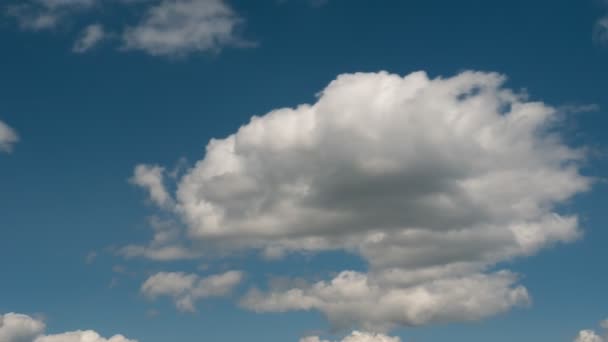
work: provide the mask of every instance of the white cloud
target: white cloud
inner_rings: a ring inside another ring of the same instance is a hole
[[[91,24],[84,29],[81,35],[75,43],[72,50],[77,53],[83,53],[89,50],[102,41],[106,36],[105,30],[101,24]]]
[[[162,56],[183,56],[194,52],[217,51],[228,45],[241,45],[246,43],[237,36],[236,30],[238,25],[242,20],[224,0],[163,0],[162,2],[148,9],[143,19],[138,25],[128,28],[123,35],[125,49],[141,50],[153,55]]]
[[[87,9],[91,8],[98,3],[98,0],[31,0],[25,1],[18,5],[12,5],[7,8],[7,13],[17,19],[19,24],[22,29],[31,30],[35,31],[54,28],[66,17]]]
[[[4,315],[0,314],[0,341],[5,342],[30,342],[44,331],[45,325],[42,321],[34,319],[29,316],[15,313],[8,313]]]
[[[172,204],[173,200],[165,188],[163,181],[164,168],[158,166],[154,166],[141,164],[141,165],[136,166],[133,177],[129,180],[134,184],[143,188],[149,192],[150,199],[159,206],[163,207]]]
[[[574,342],[604,342],[604,340],[601,336],[597,335],[594,331],[590,330],[583,330],[581,331],[580,331]]]
[[[176,306],[180,311],[195,312],[195,302],[200,299],[225,296],[230,294],[233,290],[241,281],[243,277],[243,273],[239,271],[229,271],[222,274],[214,275],[202,278],[194,274],[187,274],[180,272],[160,272],[148,278],[141,287],[141,292],[148,297],[152,299],[162,296],[168,296],[173,298]]]
[[[8,152],[12,151],[13,145],[19,141],[19,137],[15,130],[0,120],[0,152]]]
[[[608,42],[608,16],[605,16],[597,21],[595,25],[594,32],[594,40],[599,43],[604,43]]]
[[[34,342],[136,342],[138,341],[128,339],[121,335],[116,335],[108,339],[102,337],[94,331],[86,330],[88,331],[76,331],[53,335],[48,335],[42,336],[37,338]]]
[[[401,339],[398,337],[394,337],[388,336],[381,334],[376,334],[364,332],[354,331],[350,334],[352,335],[347,336],[339,342],[401,342]],[[311,336],[300,339],[300,342],[332,342],[328,340],[322,340],[317,336]]]
[[[102,337],[97,333],[93,331],[77,331],[51,335],[43,335],[46,326],[42,321],[23,314],[9,313],[4,315],[0,314],[0,341],[5,342],[136,342],[138,341],[128,339],[121,335],[116,335],[108,339]]]
[[[565,145],[558,135],[559,110],[503,88],[504,77],[494,73],[464,72],[453,77],[431,79],[422,71],[402,77],[382,72],[341,75],[320,93],[316,104],[280,109],[258,116],[225,139],[214,139],[208,143],[205,157],[178,180],[173,205],[163,207],[187,226],[182,234],[197,248],[191,253],[226,253],[239,249],[258,249],[269,257],[279,257],[285,253],[342,250],[359,255],[369,264],[368,272],[343,271],[336,278],[304,286],[253,292],[242,301],[244,306],[259,311],[320,310],[337,326],[363,326],[368,330],[386,329],[394,326],[480,319],[530,302],[528,294],[511,272],[492,269],[497,263],[533,254],[556,243],[571,242],[580,236],[577,216],[560,214],[554,208],[589,188],[591,181],[578,172],[585,153]],[[175,241],[161,245],[165,248],[179,243]]]
[[[174,57],[181,57],[198,52],[217,52],[226,46],[239,47],[248,47],[256,45],[240,37],[239,28],[244,21],[232,8],[226,0],[120,0],[112,1],[90,0],[26,0],[6,7],[6,14],[16,19],[20,27],[25,30],[38,31],[54,29],[59,26],[68,27],[65,23],[77,17],[95,17],[95,22],[104,18],[101,9],[113,6],[124,7],[128,6],[143,13],[138,23],[127,23],[124,27],[116,28],[122,39],[122,50],[139,50],[155,56]],[[82,32],[72,48],[75,53],[85,52],[109,36],[101,24],[91,23]]]
[[[525,305],[529,303],[528,292],[521,286],[512,286],[517,279],[512,273],[504,272],[487,275],[480,274],[457,278],[439,279],[412,286],[392,286],[385,284],[373,284],[368,275],[345,270],[329,282],[323,281],[315,283],[309,286],[261,293],[255,290],[249,293],[243,300],[243,306],[259,312],[282,312],[292,310],[318,310],[326,315],[334,327],[345,329],[355,326],[359,326],[366,330],[377,331],[386,331],[397,325],[421,325],[433,322],[443,322],[475,320],[510,309],[513,305]]]

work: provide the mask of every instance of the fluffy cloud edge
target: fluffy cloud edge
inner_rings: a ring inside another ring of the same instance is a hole
[[[224,297],[230,295],[236,286],[240,284],[244,277],[243,271],[232,270],[219,274],[209,275],[204,277],[194,274],[189,274],[182,272],[159,272],[149,277],[142,285],[140,291],[143,295],[150,299],[155,299],[159,297],[164,296],[172,298],[178,310],[184,312],[196,312],[195,303],[200,300],[210,298]]]
[[[127,338],[120,334],[107,338],[100,336],[97,332],[90,330],[80,330],[56,334],[43,334],[47,326],[43,321],[24,314],[12,313],[0,314],[0,341],[5,342],[99,342],[139,342],[136,340]]]
[[[245,21],[233,8],[227,0],[165,0],[151,1],[129,0],[106,1],[98,0],[25,0],[18,4],[12,4],[6,7],[5,14],[14,19],[22,30],[31,31],[40,31],[55,30],[60,27],[69,27],[74,25],[65,25],[79,16],[96,16],[95,21],[104,20],[99,15],[106,6],[130,6],[142,11],[142,15],[135,21],[110,30],[118,34],[111,34],[99,23],[88,23],[82,30],[72,47],[72,52],[80,54],[86,52],[108,38],[118,38],[118,51],[138,51],[154,56],[168,58],[180,58],[199,53],[217,53],[226,48],[246,48],[258,46],[255,42],[242,37],[241,32]]]
[[[371,333],[367,332],[357,331],[353,331],[351,334],[338,341],[332,341],[335,342],[401,342],[401,339],[398,337],[393,337],[382,334]],[[318,336],[308,336],[300,339],[299,342],[333,342],[329,340],[322,339]]]
[[[19,136],[15,130],[7,124],[0,120],[0,152],[10,153],[13,149],[14,144],[20,140]]]
[[[573,242],[581,236],[577,215],[563,216],[555,208],[577,194],[589,190],[593,181],[578,172],[585,158],[584,151],[564,145],[556,128],[559,110],[504,87],[505,76],[495,73],[466,71],[453,76],[431,78],[423,71],[401,76],[386,72],[341,74],[320,93],[315,103],[278,109],[254,118],[226,138],[210,140],[204,157],[176,181],[176,191],[168,191],[163,182],[164,168],[142,164],[134,170],[154,170],[152,181],[138,184],[149,191],[150,199],[181,224],[181,239],[155,239],[149,246],[130,246],[131,255],[151,255],[160,251],[184,246],[183,240],[206,251],[261,250],[267,257],[279,257],[285,253],[342,250],[359,256],[370,265],[367,273],[344,270],[330,280],[290,288],[250,292],[241,302],[244,307],[261,312],[300,310],[319,310],[340,328],[360,327],[368,331],[384,331],[399,325],[409,326],[445,322],[477,320],[530,304],[530,296],[515,273],[494,270],[495,264],[532,255],[554,244]]]

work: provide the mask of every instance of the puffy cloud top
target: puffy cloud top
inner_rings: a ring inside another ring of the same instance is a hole
[[[45,325],[42,321],[23,314],[9,313],[4,315],[0,314],[0,341],[5,342],[138,342],[135,340],[128,339],[121,335],[116,335],[108,339],[101,337],[97,332],[89,330],[87,331],[77,331],[51,335],[42,335],[45,329]]]
[[[583,330],[581,331],[580,331],[574,342],[604,342],[604,340],[601,336],[597,335],[594,331],[590,330]]]
[[[116,335],[108,339],[102,337],[97,333],[93,331],[87,330],[89,331],[80,331],[70,332],[59,334],[42,336],[36,339],[34,342],[137,342],[137,341],[128,339],[121,335]]]
[[[401,339],[398,337],[392,337],[381,334],[374,334],[363,332],[355,331],[351,334],[340,341],[341,342],[401,342]],[[322,340],[316,336],[311,336],[300,339],[300,342],[331,342],[328,340]]]
[[[10,152],[14,144],[20,140],[15,130],[0,120],[0,152]]]
[[[14,313],[8,313],[4,315],[0,314],[0,341],[7,342],[31,342],[44,331],[45,325],[42,321],[34,319],[30,316]]]
[[[421,71],[403,77],[385,72],[345,74],[338,77],[320,93],[316,104],[280,109],[256,117],[227,138],[210,140],[204,157],[179,180],[166,208],[186,225],[185,235],[204,250],[260,249],[266,257],[278,257],[287,252],[302,251],[343,250],[360,255],[370,265],[367,273],[345,270],[331,280],[266,292],[255,290],[243,299],[243,305],[255,311],[319,310],[338,326],[360,326],[368,330],[385,330],[394,326],[480,319],[530,302],[529,296],[516,275],[506,271],[490,271],[496,263],[531,254],[555,243],[572,241],[580,236],[576,215],[561,215],[554,207],[590,187],[590,180],[578,172],[585,154],[564,144],[558,135],[558,110],[542,102],[533,101],[504,87],[505,77],[499,74],[467,71],[452,77],[431,79]],[[150,245],[143,254],[176,246],[176,240]],[[137,170],[159,170],[153,166],[138,166]]]

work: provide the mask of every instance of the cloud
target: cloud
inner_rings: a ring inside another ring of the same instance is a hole
[[[19,26],[23,29],[36,31],[55,28],[59,23],[67,17],[74,14],[91,8],[97,4],[99,0],[32,0],[24,1],[17,5],[12,5],[7,7],[7,14],[17,19]]]
[[[401,339],[398,337],[392,337],[381,334],[375,334],[357,331],[353,331],[352,334],[344,338],[339,342],[401,342]],[[317,336],[311,336],[300,339],[300,342],[332,342],[328,340],[322,340]]]
[[[138,50],[155,56],[172,57],[181,57],[200,52],[218,52],[225,47],[250,47],[256,44],[239,37],[239,28],[244,21],[225,0],[120,0],[112,1],[90,0],[25,0],[5,7],[6,14],[16,19],[20,27],[25,30],[36,31],[55,29],[76,17],[91,18],[97,22],[104,19],[101,9],[112,8],[129,8],[135,11],[143,11],[137,23],[127,23],[122,27],[118,27],[111,30],[118,32],[122,42],[121,50]],[[75,52],[80,53],[87,51],[108,37],[106,30],[100,23],[90,23],[84,29],[71,49]]]
[[[154,216],[149,219],[149,225],[154,231],[154,238],[145,246],[132,244],[122,247],[116,253],[127,258],[132,258],[141,257],[152,260],[161,261],[168,261],[188,259],[194,259],[200,257],[201,253],[181,243],[183,233],[178,222],[171,220],[164,220]]]
[[[51,335],[42,335],[46,327],[43,321],[22,314],[8,313],[4,315],[0,314],[0,341],[5,342],[138,342],[135,340],[128,339],[121,335],[116,335],[108,339],[102,337],[97,333],[91,330],[85,331],[77,331]]]
[[[318,310],[326,315],[334,327],[345,329],[355,326],[374,331],[386,331],[397,325],[421,325],[433,322],[443,322],[475,320],[510,309],[513,305],[525,305],[530,302],[526,289],[521,286],[513,287],[516,277],[508,272],[486,275],[480,274],[457,278],[440,279],[417,285],[400,287],[392,287],[386,284],[374,284],[368,275],[345,270],[329,282],[323,281],[305,287],[261,293],[253,289],[243,300],[243,306],[258,312],[282,312],[292,310]]]
[[[581,330],[575,339],[574,342],[601,342],[608,341],[608,338],[604,337],[603,337],[595,331],[590,329],[584,329],[586,330]],[[604,320],[602,320],[599,324],[599,326],[603,329],[608,330],[608,319]]]
[[[163,175],[165,171],[164,168],[158,166],[144,165],[137,165],[134,171],[134,175],[130,180],[130,182],[148,191],[151,200],[158,205],[162,207],[169,205],[173,202],[173,200],[163,184]]]
[[[604,16],[606,17],[601,18],[596,22],[594,30],[594,34],[593,37],[595,42],[600,43],[604,43],[608,42],[608,16]]]
[[[576,214],[560,214],[555,208],[590,188],[591,180],[578,172],[585,158],[584,151],[566,146],[559,137],[560,110],[539,101],[534,101],[503,87],[506,78],[500,74],[468,71],[448,78],[430,78],[423,71],[401,76],[384,72],[344,74],[329,84],[319,95],[316,104],[277,109],[255,118],[226,138],[210,140],[204,157],[177,180],[173,206],[160,206],[184,226],[179,239],[162,244],[163,248],[189,245],[193,253],[224,254],[239,250],[258,250],[268,257],[279,257],[287,253],[338,250],[361,256],[369,267],[367,272],[344,270],[330,280],[287,288],[253,291],[241,301],[245,307],[258,311],[319,310],[340,327],[360,326],[370,331],[386,330],[395,326],[481,319],[530,302],[529,295],[513,272],[495,269],[498,263],[531,255],[554,244],[571,242],[581,237]],[[158,245],[153,241],[145,250]]]
[[[19,141],[19,137],[15,130],[0,120],[0,152],[11,152],[14,144]]]
[[[601,336],[597,335],[594,331],[590,330],[583,330],[581,331],[580,331],[574,342],[604,342],[604,340]]]
[[[0,314],[0,341],[7,342],[31,342],[45,330],[45,324],[41,321],[37,320],[25,315],[13,313],[8,313],[4,315]]]
[[[129,50],[141,50],[155,56],[184,56],[195,52],[218,51],[225,46],[237,46],[246,45],[245,41],[237,36],[236,29],[242,20],[224,0],[163,0],[162,2],[148,9],[142,21],[135,26],[128,28],[123,34],[124,47]]]
[[[42,336],[37,338],[34,342],[137,342],[136,340],[132,340],[128,339],[121,335],[116,335],[108,339],[102,337],[95,331],[88,330],[86,331],[76,331],[53,335],[48,335]]]
[[[105,30],[101,24],[91,24],[84,29],[81,35],[75,43],[72,50],[77,53],[83,53],[89,50],[101,42],[106,36]]]
[[[243,273],[239,271],[229,271],[222,274],[214,275],[202,278],[194,274],[187,274],[180,272],[160,272],[148,278],[141,287],[141,292],[149,298],[154,299],[160,296],[168,296],[173,298],[176,306],[180,311],[191,312],[195,311],[194,305],[197,300],[206,298],[217,297],[222,297],[230,294],[233,290],[241,281],[243,277]]]

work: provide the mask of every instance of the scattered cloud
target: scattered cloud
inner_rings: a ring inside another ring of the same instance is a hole
[[[41,321],[26,315],[12,313],[8,313],[4,315],[0,314],[0,341],[7,342],[31,342],[45,330],[45,324]]]
[[[233,290],[241,281],[243,277],[243,273],[239,271],[229,271],[222,274],[213,275],[202,278],[194,274],[188,274],[180,272],[160,272],[148,278],[141,287],[141,292],[147,297],[153,299],[162,296],[167,296],[172,297],[178,310],[186,312],[195,312],[195,302],[201,299],[215,297],[222,297],[230,294]]]
[[[55,28],[64,20],[68,17],[84,10],[90,9],[97,4],[98,0],[31,0],[24,1],[17,5],[9,5],[6,10],[8,15],[14,17],[18,22],[19,26],[23,29],[36,31]]]
[[[353,331],[350,335],[339,341],[333,341],[336,342],[401,342],[401,339],[398,337],[392,337],[381,334],[377,334],[355,331]],[[332,342],[328,340],[323,340],[316,336],[311,336],[300,339],[300,342]]]
[[[590,329],[584,329],[586,330],[581,330],[573,342],[603,342],[608,341],[608,336],[605,331],[603,335],[599,334],[595,331]],[[608,330],[608,319],[607,319],[600,322],[599,325],[603,330]]]
[[[108,339],[102,337],[95,331],[88,330],[86,331],[78,331],[70,332],[59,334],[42,336],[37,338],[34,342],[138,342],[135,340],[128,339],[121,335],[116,335]]]
[[[19,141],[19,137],[15,130],[0,120],[0,152],[11,152],[15,143]]]
[[[608,16],[606,16],[601,18],[597,21],[595,25],[593,37],[595,42],[602,44],[607,43],[608,41]]]
[[[194,52],[209,51],[218,51],[225,46],[242,46],[248,44],[238,36],[235,29],[242,20],[224,0],[164,0],[159,4],[149,9],[139,24],[126,30],[123,37],[125,49],[141,50],[155,56],[184,56]]]
[[[518,278],[507,271],[489,275],[481,274],[435,280],[411,286],[399,286],[394,284],[376,283],[366,274],[349,271],[345,271],[330,281],[320,281],[309,286],[263,293],[253,290],[241,301],[243,306],[257,312],[283,312],[293,310],[317,310],[323,313],[337,329],[347,329],[354,326],[373,331],[387,331],[398,325],[414,326],[437,322],[468,321],[476,320],[505,311],[516,305],[527,305],[529,301],[528,292],[521,286],[512,286]]]
[[[85,259],[85,263],[88,264],[92,264],[97,259],[98,255],[99,254],[95,251],[91,251],[86,255]]]
[[[100,24],[93,24],[86,27],[83,31],[81,35],[75,43],[72,50],[77,53],[83,53],[88,51],[101,42],[106,37],[106,33],[103,26]]]
[[[173,200],[163,184],[163,175],[165,172],[164,168],[157,166],[143,165],[139,165],[135,168],[133,177],[130,180],[130,182],[148,191],[150,199],[156,204],[162,207],[172,204]]]
[[[4,315],[0,314],[0,341],[5,342],[138,342],[135,340],[128,339],[121,335],[116,335],[108,339],[101,337],[97,332],[89,330],[85,331],[76,331],[63,333],[59,334],[45,335],[43,333],[46,327],[44,322],[26,315],[14,313],[8,313]]]
[[[242,38],[238,32],[244,21],[232,8],[226,0],[123,0],[108,2],[97,0],[27,0],[6,7],[6,14],[16,19],[20,27],[25,30],[37,31],[53,29],[67,22],[72,18],[86,13],[88,17],[94,17],[97,22],[103,19],[103,13],[100,9],[111,6],[128,6],[142,12],[139,22],[112,29],[122,37],[122,50],[138,50],[155,56],[172,57],[181,57],[200,52],[218,52],[225,47],[249,47],[255,44]],[[72,48],[73,52],[80,53],[88,51],[108,37],[108,33],[101,23],[91,23],[83,29]]]
[[[581,331],[580,331],[574,342],[604,342],[604,340],[601,336],[597,335],[594,331],[590,330],[583,330]]]
[[[154,231],[154,238],[145,246],[132,244],[121,248],[116,253],[127,258],[134,258],[141,257],[152,260],[161,261],[170,261],[184,259],[194,259],[199,257],[201,253],[183,243],[183,231],[180,224],[174,220],[164,220],[154,216],[148,219],[149,225]]]
[[[370,331],[386,330],[395,326],[481,319],[531,302],[528,293],[511,271],[493,269],[500,262],[535,254],[542,248],[576,240],[581,235],[576,214],[561,214],[554,208],[591,187],[591,180],[579,173],[585,152],[565,145],[559,137],[559,109],[504,88],[505,77],[499,74],[467,71],[452,77],[431,79],[422,71],[403,77],[385,72],[345,74],[338,77],[321,92],[316,103],[292,108],[280,108],[253,119],[225,139],[212,139],[207,146],[205,157],[176,181],[176,191],[171,195],[173,206],[159,206],[185,224],[182,233],[174,233],[197,247],[191,253],[228,253],[232,250],[255,249],[268,256],[279,257],[287,253],[342,250],[359,255],[370,265],[366,273],[344,270],[332,279],[286,289],[253,290],[242,301],[243,306],[258,311],[318,310],[343,329],[358,325]],[[161,246],[184,246],[180,239]],[[170,193],[164,186],[160,194]]]

